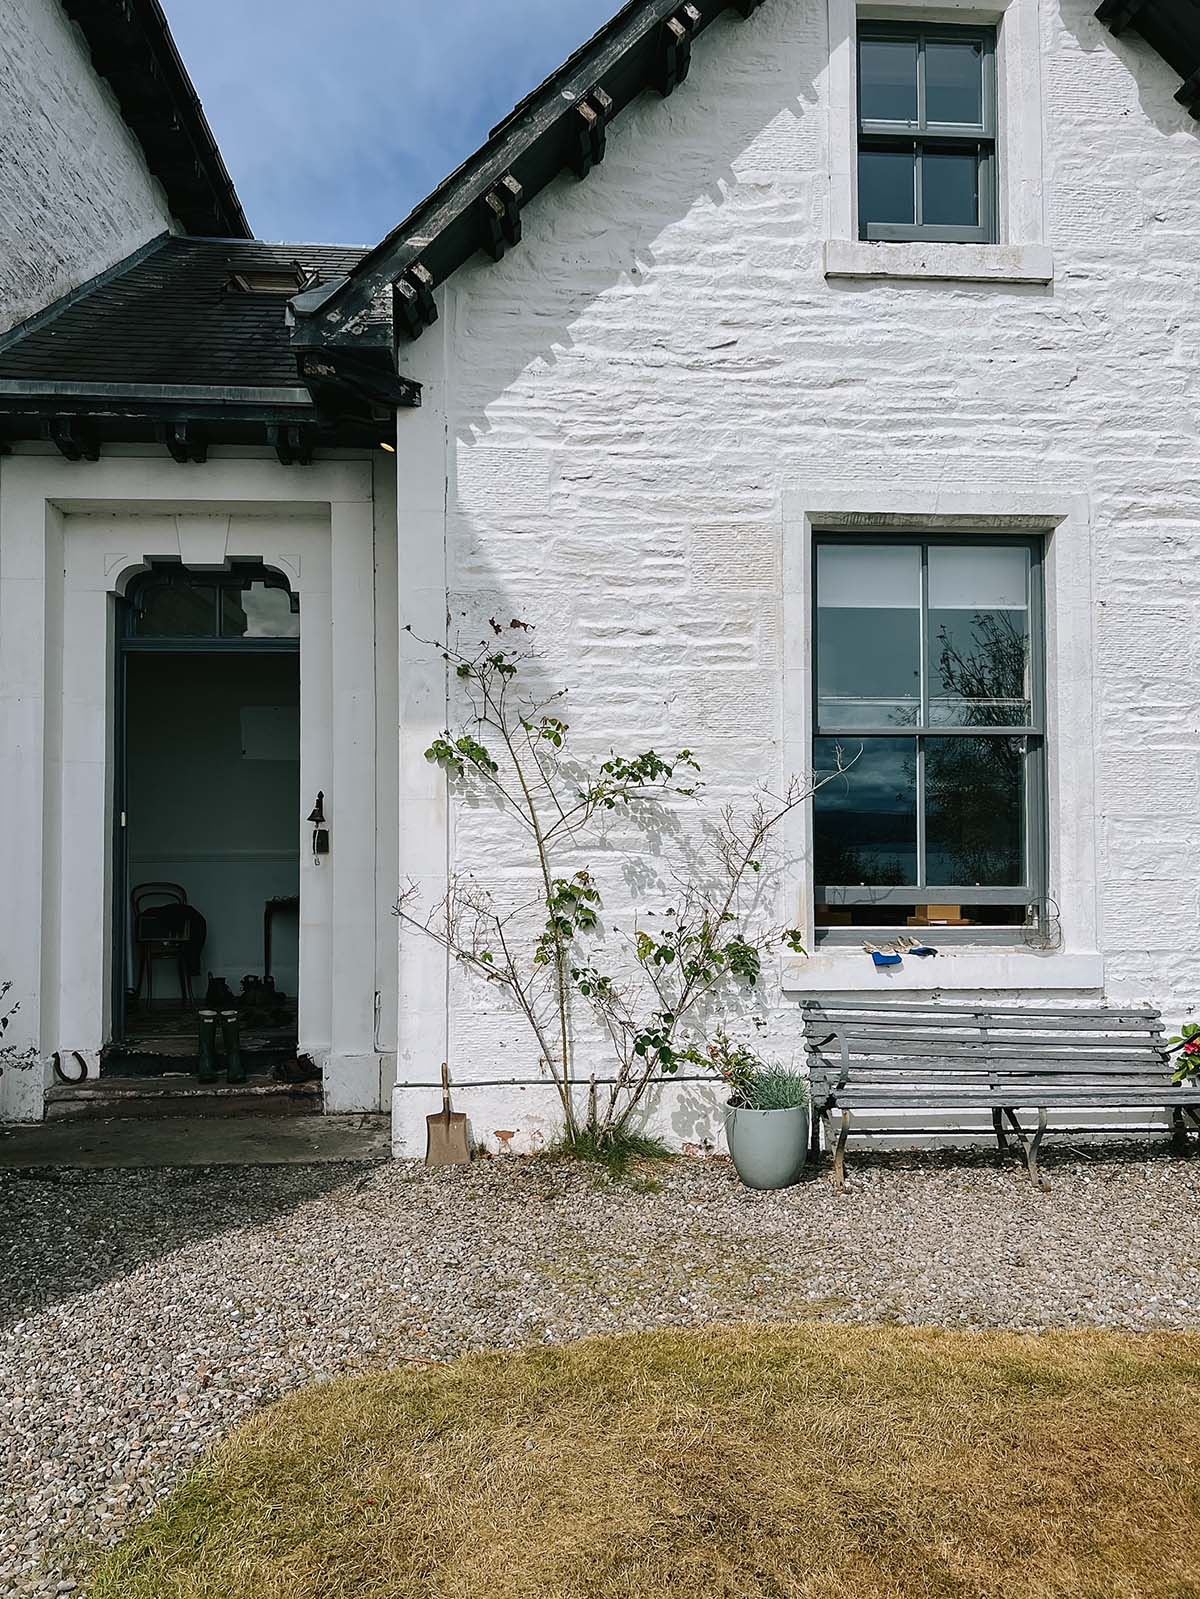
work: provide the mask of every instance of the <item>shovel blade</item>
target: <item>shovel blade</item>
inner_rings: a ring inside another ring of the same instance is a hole
[[[427,1148],[425,1163],[427,1167],[443,1167],[469,1163],[471,1159],[467,1128],[467,1114],[460,1112],[440,1112],[427,1115]]]

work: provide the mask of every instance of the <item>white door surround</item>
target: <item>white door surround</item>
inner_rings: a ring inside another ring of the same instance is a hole
[[[183,469],[171,460],[113,453],[94,463],[69,463],[45,454],[17,454],[0,464],[0,791],[9,797],[8,825],[0,833],[0,873],[5,909],[0,925],[0,976],[10,978],[20,1008],[8,1038],[41,1052],[80,1051],[93,1073],[110,1030],[115,662],[114,597],[151,559],[174,558],[191,567],[222,566],[230,558],[259,560],[283,572],[301,599],[301,792],[304,814],[322,789],[333,847],[320,864],[301,850],[300,1046],[324,1067],[328,1110],[378,1110],[392,1074],[377,1037],[380,952],[377,947],[375,536],[372,463],[337,459],[305,468],[283,467],[273,459],[232,455]],[[40,1118],[44,1076],[14,1071],[0,1080],[0,1116]]]

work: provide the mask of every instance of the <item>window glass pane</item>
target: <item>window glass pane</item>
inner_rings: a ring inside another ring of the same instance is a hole
[[[860,116],[867,121],[915,122],[917,118],[917,39],[897,40],[862,38],[859,45],[859,80]]]
[[[847,770],[819,788],[814,797],[815,881],[827,885],[889,887],[915,883],[917,868],[916,742],[911,738],[867,738],[861,746],[846,742],[841,745]],[[838,740],[816,739],[813,762],[818,778],[837,771]]]
[[[927,41],[925,50],[926,122],[932,123],[982,126],[983,116],[982,70],[983,50],[980,41],[947,42],[943,41]]]
[[[915,220],[915,152],[907,150],[864,150],[859,152],[859,216],[861,225],[875,223],[912,224]]]
[[[1026,547],[930,547],[928,553],[929,612],[928,634],[929,721],[936,726],[1020,726],[1028,723],[1031,715],[1029,589],[1030,554]]]
[[[917,722],[920,692],[920,549],[916,546],[860,545],[819,545],[817,551],[817,681],[819,726],[834,728],[905,726]]]
[[[135,614],[135,633],[143,637],[214,637],[216,632],[216,590],[212,585],[156,584],[144,590],[140,607]]]
[[[293,612],[291,596],[284,590],[255,581],[245,589],[226,589],[223,596],[222,611],[222,636],[254,638],[295,638],[299,636],[299,613]]]
[[[922,224],[934,226],[977,226],[979,222],[978,181],[978,153],[960,151],[936,152],[926,147],[922,156],[921,180],[922,186]]]
[[[960,886],[1003,887],[1020,885],[1024,881],[1025,741],[1022,737],[959,737],[930,737],[925,742],[926,882]]]

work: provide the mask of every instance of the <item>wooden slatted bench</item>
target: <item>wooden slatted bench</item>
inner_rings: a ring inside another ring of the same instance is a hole
[[[822,1123],[835,1155],[835,1180],[844,1185],[846,1144],[857,1113],[908,1113],[902,1123],[869,1127],[874,1137],[945,1129],[916,1128],[913,1113],[989,1112],[1000,1153],[1015,1138],[1033,1181],[1044,1190],[1050,1186],[1038,1165],[1038,1153],[1047,1132],[1050,1111],[1171,1110],[1175,1140],[1185,1144],[1189,1127],[1200,1130],[1200,1081],[1175,1088],[1160,1013],[1150,1009],[1039,1009],[945,1005],[936,1001],[895,1004],[870,1000],[813,1000],[803,1003],[816,1143]],[[1073,1130],[1130,1132],[1134,1128],[1075,1124]],[[1037,1129],[1027,1133],[1020,1115],[1036,1110]]]

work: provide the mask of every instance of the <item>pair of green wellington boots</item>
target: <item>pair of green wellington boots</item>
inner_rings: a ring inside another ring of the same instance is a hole
[[[199,1047],[199,1066],[198,1079],[201,1084],[212,1084],[218,1080],[217,1032],[219,1023],[224,1049],[227,1082],[231,1084],[246,1083],[247,1076],[241,1052],[239,1013],[235,1010],[223,1011],[199,1010],[198,1015]]]

